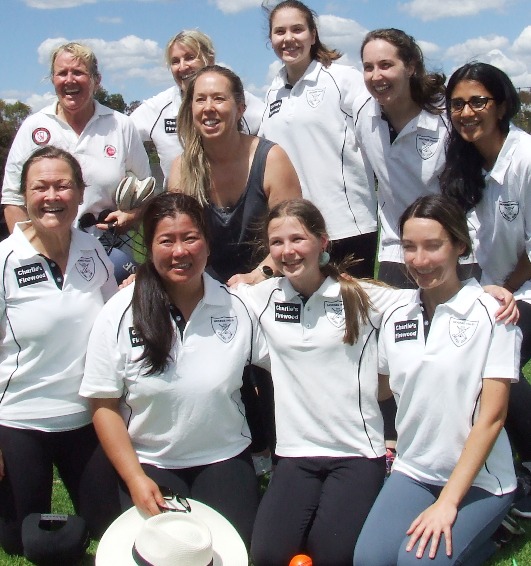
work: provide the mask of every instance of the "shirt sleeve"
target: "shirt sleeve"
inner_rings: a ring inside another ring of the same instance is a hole
[[[151,131],[154,122],[151,109],[145,100],[140,106],[133,111],[130,117],[143,142],[150,141],[151,139]]]
[[[376,285],[369,283],[362,283],[362,286],[367,293],[370,299],[374,309],[370,314],[371,323],[378,329],[381,323],[382,317],[386,310],[394,305],[398,302],[407,301],[411,301],[417,292],[416,290],[406,289],[396,289],[392,287]]]
[[[120,351],[118,341],[118,329],[121,319],[120,312],[113,311],[111,304],[106,304],[96,319],[89,339],[84,374],[79,393],[82,397],[95,398],[120,398],[124,391],[125,361]]]
[[[520,359],[520,349],[522,338],[522,333],[520,328],[511,324],[506,325],[501,321],[494,324],[491,337],[491,342],[488,352],[483,374],[483,379],[493,378],[510,379],[513,383],[519,381]]]
[[[26,140],[30,138],[30,128],[26,119],[20,127],[14,139],[7,158],[4,175],[2,190],[2,197],[1,201],[3,205],[8,205],[25,206],[24,198],[20,191],[21,173],[23,165],[31,153],[34,148]]]
[[[140,135],[133,123],[130,117],[127,117],[127,128],[128,142],[126,165],[126,171],[131,171],[138,179],[143,180],[151,175],[149,160]]]
[[[378,341],[378,374],[389,375],[389,368],[385,345],[386,345],[385,327],[380,330]]]

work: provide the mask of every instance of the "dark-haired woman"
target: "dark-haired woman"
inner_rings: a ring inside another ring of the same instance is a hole
[[[475,212],[479,224],[474,244],[476,257],[482,272],[481,283],[502,285],[514,293],[520,312],[519,325],[523,334],[520,363],[522,368],[531,356],[531,203],[526,202],[530,199],[531,175],[531,136],[510,123],[521,107],[518,94],[507,74],[492,65],[478,62],[464,65],[453,73],[449,81],[446,94],[448,115],[453,126],[448,143],[446,167],[441,177],[441,188],[443,193],[457,200],[463,210]],[[507,422],[509,436],[522,461],[531,469],[531,388],[521,373],[519,384],[512,385]],[[527,498],[525,504],[521,511],[531,517],[531,499]]]
[[[259,134],[282,145],[295,167],[301,183],[303,196],[313,202],[323,213],[333,245],[330,251],[333,261],[340,261],[351,253],[361,262],[350,266],[350,272],[359,277],[373,277],[377,243],[376,200],[372,172],[365,167],[361,153],[355,143],[352,109],[356,99],[366,100],[369,95],[364,87],[361,75],[357,69],[334,62],[342,56],[339,51],[329,48],[321,42],[317,26],[317,16],[307,5],[297,0],[285,0],[267,10],[270,42],[275,53],[283,65],[267,92],[265,109]]]
[[[119,292],[106,306],[96,321],[90,340],[81,394],[91,398],[94,424],[102,445],[121,478],[123,506],[128,508],[132,503],[150,515],[158,514],[164,502],[158,486],[164,486],[183,496],[190,496],[211,506],[232,522],[245,542],[249,544],[258,500],[257,483],[249,450],[250,438],[240,394],[244,366],[265,356],[264,342],[256,321],[239,298],[204,272],[209,252],[203,209],[194,198],[180,193],[165,193],[153,199],[145,208],[143,226],[148,259],[138,270],[135,283]]]
[[[372,30],[365,37],[361,47],[361,54],[365,84],[372,96],[363,106],[355,117],[356,137],[378,179],[378,200],[381,229],[379,253],[379,279],[398,287],[411,288],[415,286],[404,268],[398,233],[398,219],[409,204],[422,195],[439,193],[439,176],[445,163],[445,142],[449,127],[443,115],[444,103],[444,75],[426,72],[421,49],[413,38],[397,28]]]
[[[498,321],[496,316],[497,304],[473,278],[461,283],[457,272],[458,258],[471,252],[471,244],[465,214],[455,203],[440,194],[421,197],[403,212],[399,227],[406,266],[419,288],[413,300],[398,301],[384,314],[378,342],[378,362],[382,390],[396,398],[398,407],[396,421],[398,434],[397,453],[392,472],[379,495],[363,527],[354,556],[354,566],[482,564],[496,548],[490,537],[500,524],[511,503],[516,485],[511,449],[503,428],[511,383],[518,380],[518,359],[521,334],[518,328]]]
[[[117,290],[112,265],[98,239],[71,227],[84,196],[85,184],[79,163],[70,153],[49,145],[36,150],[23,165],[20,178],[22,194],[29,220],[15,224],[13,234],[0,243],[0,261],[2,276],[0,295],[0,545],[7,553],[22,554],[21,523],[29,513],[50,513],[54,464],[72,500],[76,512],[84,518],[93,537],[99,537],[119,512],[114,471],[104,456],[92,425],[88,403],[78,394],[91,327],[102,306]]]

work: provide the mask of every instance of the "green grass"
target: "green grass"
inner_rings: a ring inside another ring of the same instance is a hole
[[[524,535],[517,537],[509,544],[496,554],[494,558],[487,563],[487,566],[527,566],[531,565],[531,520],[519,520],[519,524],[527,531]],[[57,476],[54,480],[54,485],[52,503],[52,511],[58,513],[73,513],[73,508],[69,497],[60,479]],[[32,563],[22,557],[13,557],[9,556],[0,549],[0,566],[30,566]],[[85,558],[81,563],[84,566],[93,565],[97,547],[97,541],[92,540]],[[531,362],[523,369],[527,378],[531,383]]]

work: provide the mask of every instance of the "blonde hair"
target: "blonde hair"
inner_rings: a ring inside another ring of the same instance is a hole
[[[177,119],[177,128],[179,140],[184,149],[181,158],[181,186],[175,188],[197,199],[202,206],[208,205],[211,182],[211,173],[210,164],[205,154],[201,137],[193,124],[192,105],[196,81],[202,75],[208,73],[216,73],[227,78],[231,86],[231,92],[236,104],[245,106],[245,95],[241,79],[230,69],[216,65],[210,65],[199,70],[190,83],[187,89],[180,107]],[[240,119],[238,123],[238,131],[242,131],[244,122]]]
[[[195,52],[197,58],[202,60],[205,66],[214,64],[215,58],[215,51],[212,41],[209,36],[198,30],[182,30],[168,41],[165,50],[165,57],[167,66],[170,67],[171,63],[171,50],[175,43],[180,43]]]
[[[54,65],[58,55],[64,52],[71,54],[75,58],[81,60],[85,65],[91,78],[97,82],[101,81],[101,75],[98,68],[98,62],[95,54],[88,46],[75,42],[69,42],[71,43],[64,44],[56,48],[52,53],[50,59],[51,63],[50,68],[50,77],[53,81],[54,71]]]

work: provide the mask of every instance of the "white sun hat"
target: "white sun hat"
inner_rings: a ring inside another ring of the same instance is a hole
[[[248,566],[248,555],[243,541],[231,523],[215,510],[204,504],[189,498],[191,513],[167,512],[150,518],[134,507],[125,512],[113,522],[101,538],[96,555],[96,566],[133,566],[149,564],[156,566],[172,566],[177,564],[188,566]]]

